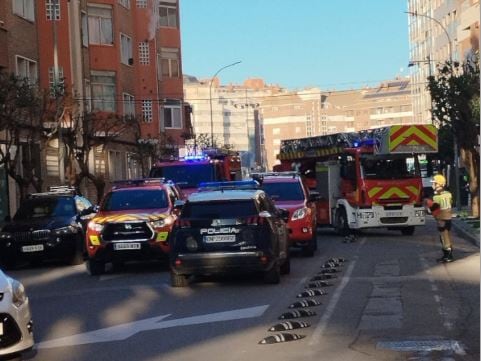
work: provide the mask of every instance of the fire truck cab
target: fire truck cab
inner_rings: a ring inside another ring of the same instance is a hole
[[[240,156],[235,152],[224,152],[214,149],[209,149],[198,155],[187,156],[183,158],[168,160],[159,160],[152,168],[149,176],[152,178],[163,178],[171,181],[178,185],[186,196],[195,191],[200,183],[204,182],[241,180],[241,167]]]
[[[333,226],[341,235],[346,235],[355,230],[384,227],[393,230],[399,230],[405,235],[413,234],[416,226],[425,225],[425,214],[422,202],[423,196],[423,188],[418,155],[437,152],[437,129],[430,125],[410,125],[408,126],[393,126],[355,133],[345,133],[283,141],[279,157],[281,164],[276,168],[285,170],[295,168],[303,174],[310,174],[310,186],[320,193],[321,199],[317,205],[317,215],[318,225]]]

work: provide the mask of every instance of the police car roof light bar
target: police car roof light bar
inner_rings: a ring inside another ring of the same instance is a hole
[[[248,180],[246,181],[237,181],[215,182],[203,182],[199,184],[199,191],[223,190],[238,190],[259,189],[259,183],[255,180]]]

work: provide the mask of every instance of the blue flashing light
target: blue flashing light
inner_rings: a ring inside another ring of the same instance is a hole
[[[356,148],[360,146],[360,141],[354,141],[353,144],[354,147]]]
[[[353,147],[357,148],[360,147],[371,147],[376,145],[376,140],[372,138],[366,138],[368,139],[356,140],[353,143]]]
[[[255,189],[259,188],[259,183],[254,180],[248,180],[244,181],[236,181],[214,182],[203,182],[199,184],[199,188],[212,190],[233,189]]]
[[[184,157],[184,160],[190,161],[201,160],[207,160],[208,158],[208,156],[204,154],[200,154],[202,155],[189,155]]]

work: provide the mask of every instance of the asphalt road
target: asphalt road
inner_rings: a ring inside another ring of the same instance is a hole
[[[313,258],[305,258],[293,251],[291,274],[283,277],[280,285],[267,285],[255,277],[205,278],[197,280],[187,288],[171,288],[167,266],[157,263],[127,265],[124,269],[97,277],[88,276],[84,266],[45,265],[35,268],[19,269],[8,273],[24,282],[29,295],[35,324],[36,349],[26,359],[48,361],[83,361],[110,360],[169,361],[320,360],[419,360],[479,360],[480,320],[480,269],[479,248],[455,235],[455,263],[438,265],[435,260],[441,253],[434,222],[430,219],[426,227],[418,228],[414,236],[402,236],[399,232],[379,230],[361,233],[355,242],[346,243],[330,229],[320,229],[318,233],[319,250]],[[333,286],[317,288],[328,294],[297,297],[320,271],[323,264],[331,257],[341,257],[347,259],[330,282]],[[316,314],[289,321],[305,322],[305,328],[273,332],[269,328],[286,320],[279,320],[280,315],[300,309],[288,306],[306,299],[315,300],[322,304],[301,308]],[[280,333],[288,333],[286,339],[300,337],[296,340],[270,344]]]

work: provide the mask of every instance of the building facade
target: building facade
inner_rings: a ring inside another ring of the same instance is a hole
[[[94,152],[90,161],[92,172],[103,175],[108,181],[141,176],[139,166],[131,155],[137,142],[157,142],[167,154],[176,154],[192,134],[189,105],[184,102],[183,96],[182,57],[180,31],[179,0],[150,1],[146,0],[73,0],[69,1],[53,0],[0,0],[0,46],[7,51],[0,51],[0,68],[23,78],[28,78],[40,88],[45,90],[58,89],[69,93],[76,103],[74,113],[91,112],[138,118],[140,123],[140,138],[128,137],[112,144],[106,149],[99,149]],[[63,161],[62,139],[51,139],[42,153],[42,174],[46,180],[45,185],[68,183],[68,172]],[[15,210],[15,193],[11,186],[10,209]],[[67,123],[57,120],[61,126],[68,127]]]
[[[410,62],[414,115],[416,122],[432,123],[430,95],[426,87],[428,76],[435,75],[436,65],[450,60],[463,62],[474,52],[479,51],[479,31],[480,15],[479,0],[408,0],[408,18],[410,49]]]

